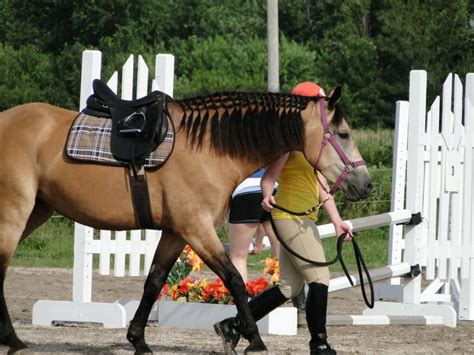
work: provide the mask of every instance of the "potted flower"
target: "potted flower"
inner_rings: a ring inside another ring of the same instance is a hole
[[[188,245],[181,255],[171,271],[166,284],[158,297],[158,318],[160,325],[193,329],[212,329],[212,325],[217,321],[236,315],[236,309],[233,303],[232,297],[220,278],[210,281],[204,278],[198,278],[191,276],[191,272],[198,272],[203,269],[204,263]],[[296,310],[292,307],[282,307],[273,311],[266,317],[258,322],[259,328],[262,333],[266,333],[292,335],[296,333]],[[268,258],[262,262],[265,264],[264,275],[270,276],[270,282],[263,276],[256,279],[247,281],[246,288],[249,297],[253,297],[279,281],[279,268],[277,258]]]

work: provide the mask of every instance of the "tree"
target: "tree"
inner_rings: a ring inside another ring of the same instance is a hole
[[[409,71],[413,69],[423,69],[428,71],[429,75],[428,89],[430,101],[438,92],[440,86],[449,72],[456,72],[462,76],[474,67],[474,32],[469,26],[469,5],[467,0],[455,0],[447,2],[411,0],[407,1],[390,0],[385,2],[383,7],[377,11],[377,19],[380,24],[380,30],[376,37],[376,41],[380,59],[381,76],[383,84],[384,100],[391,102],[407,98]]]
[[[4,110],[10,107],[29,102],[37,101],[55,103],[59,100],[59,92],[56,86],[57,82],[53,75],[54,62],[52,56],[40,52],[35,46],[31,45],[25,46],[17,50],[8,45],[0,45],[0,110]]]

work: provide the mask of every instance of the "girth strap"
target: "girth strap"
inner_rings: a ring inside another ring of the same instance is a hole
[[[130,170],[129,181],[131,193],[132,201],[134,209],[136,221],[140,229],[156,229],[153,219],[151,204],[149,194],[148,186],[144,168],[142,167],[135,177]]]

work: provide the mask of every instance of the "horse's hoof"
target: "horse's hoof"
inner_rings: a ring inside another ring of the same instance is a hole
[[[245,354],[257,353],[267,352],[268,350],[267,348],[261,339],[257,339],[255,340],[250,342],[250,343],[244,351]]]
[[[28,348],[25,344],[20,341],[20,343],[13,347],[10,347],[8,351],[7,350],[7,354],[16,354],[20,355],[21,354],[25,354],[30,353],[29,349]]]
[[[152,354],[153,352],[145,342],[141,342],[133,345],[135,349],[134,355],[148,354]]]
[[[135,351],[134,354],[136,355],[147,354],[151,354],[153,353],[151,349],[150,349],[146,343],[143,344],[135,347]]]
[[[7,354],[13,354],[20,351],[21,350],[26,349],[28,348],[26,344],[21,341],[16,335],[17,334],[10,334],[10,335],[4,338],[0,338],[0,343],[1,345],[5,345],[9,347]]]
[[[127,338],[131,344],[132,344],[135,349],[134,355],[145,354],[150,354],[154,353],[152,351],[146,343],[143,338],[139,339],[140,338],[135,338],[131,336],[128,333]]]

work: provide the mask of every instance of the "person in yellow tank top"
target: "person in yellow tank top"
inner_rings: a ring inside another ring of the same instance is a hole
[[[284,242],[293,250],[300,255],[311,260],[326,261],[320,237],[315,222],[317,218],[316,212],[309,216],[302,217],[291,215],[273,208],[273,204],[277,204],[287,209],[295,211],[303,211],[317,205],[319,201],[326,201],[323,206],[335,228],[337,236],[347,232],[347,240],[353,237],[350,226],[343,222],[339,214],[333,199],[327,200],[328,194],[319,184],[313,168],[306,160],[301,152],[289,152],[268,166],[261,180],[261,185],[263,197],[262,208],[267,211],[271,211],[278,233]],[[326,320],[329,278],[329,267],[318,267],[303,261],[287,252],[284,248],[280,247],[279,257],[280,267],[280,283],[275,286],[252,298],[249,304],[253,317],[257,321],[289,299],[297,296],[306,283],[308,287],[306,302],[306,321],[311,337],[309,344],[311,354],[336,354],[336,351],[327,343]],[[231,343],[234,348],[240,337],[237,318],[232,317],[215,324],[224,340]],[[308,82],[298,84],[291,93],[304,96],[316,96],[323,93],[318,85]],[[276,196],[272,196],[274,183],[278,179],[278,190]],[[321,183],[327,185],[323,175],[318,175]]]
[[[278,183],[281,184],[275,198],[277,204],[293,211],[304,211],[314,206],[316,201],[319,201],[319,186],[315,177],[313,168],[309,163],[301,152],[292,152],[281,172],[278,178]],[[280,210],[273,210],[272,215],[274,220],[289,219],[295,218],[295,216]],[[307,216],[310,220],[317,221],[317,211]]]

